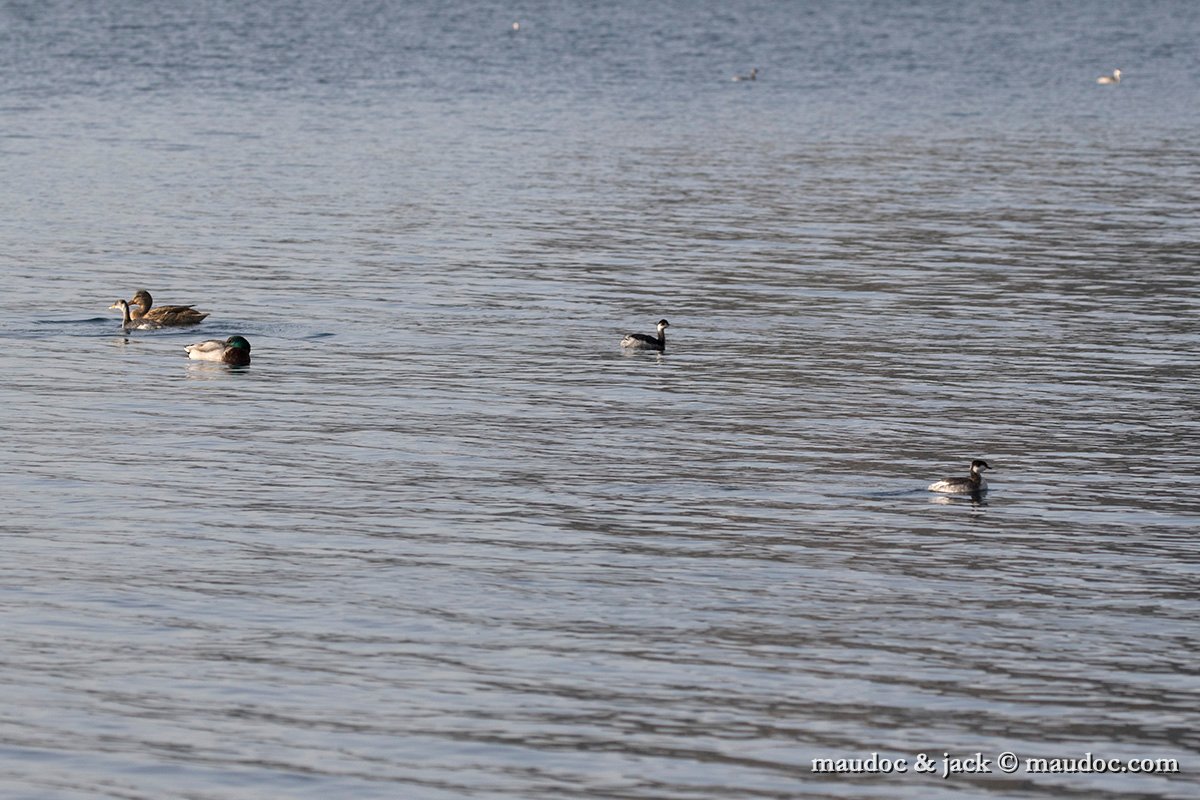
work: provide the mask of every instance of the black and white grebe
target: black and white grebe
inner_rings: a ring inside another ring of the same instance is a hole
[[[131,310],[130,303],[123,299],[119,299],[109,306],[109,310],[121,310],[123,315],[122,324],[122,328],[126,331],[133,329],[141,329],[146,330],[157,329],[163,326],[159,323],[151,320],[135,319],[131,316]]]
[[[957,494],[979,494],[987,490],[987,484],[981,472],[992,468],[983,460],[977,459],[972,461],[969,477],[951,477],[933,483],[928,486],[928,491],[935,492]]]
[[[653,350],[661,352],[665,352],[666,337],[665,330],[670,325],[666,319],[662,319],[657,324],[657,338],[646,334],[632,333],[625,336],[620,342],[621,348],[643,350]]]

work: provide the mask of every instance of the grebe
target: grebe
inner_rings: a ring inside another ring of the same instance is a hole
[[[1115,84],[1119,84],[1121,79],[1121,69],[1114,69],[1112,75],[1105,75],[1098,78],[1096,83],[1106,85]]]
[[[138,290],[129,303],[136,308],[131,311],[131,315],[134,320],[142,319],[158,323],[163,326],[180,326],[196,324],[202,321],[209,314],[197,311],[190,305],[174,305],[152,308],[153,301],[149,292],[145,290]]]
[[[151,320],[137,320],[132,317],[129,303],[123,299],[119,299],[109,306],[110,310],[117,309],[121,310],[123,315],[122,324],[122,328],[127,331],[133,329],[140,329],[147,330],[160,328],[161,324]]]
[[[971,462],[970,476],[966,477],[951,477],[933,483],[928,486],[928,491],[944,493],[961,494],[978,494],[987,491],[987,484],[982,475],[983,470],[991,469],[985,460],[976,459]]]
[[[758,69],[754,66],[748,74],[740,74],[736,75],[731,79],[734,81],[756,81]]]
[[[216,340],[209,340],[186,346],[185,349],[190,359],[220,362],[236,366],[246,366],[250,364],[250,354],[251,346],[245,338],[239,335],[233,335],[224,341]]]
[[[620,342],[621,348],[645,350],[655,350],[661,352],[665,352],[666,337],[665,330],[670,325],[666,319],[662,319],[657,324],[657,338],[644,334],[635,333],[627,334]]]

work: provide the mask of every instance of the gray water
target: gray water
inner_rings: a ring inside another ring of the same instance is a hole
[[[1200,7],[1193,3],[518,3],[126,2],[6,3],[0,11],[0,414],[3,420],[0,535],[0,796],[7,798],[1192,798],[1199,792],[1199,407]],[[1006,750],[1024,758],[1175,758],[1178,771],[1137,774],[819,774],[813,758],[995,757]],[[139,288],[212,313],[196,328],[123,333],[109,304]],[[188,361],[183,345],[238,332],[254,345],[249,369]],[[991,490],[980,502],[925,492],[925,485],[987,458]],[[670,319],[666,354],[621,354],[618,340]],[[1120,66],[1119,87],[1094,83]],[[731,81],[757,65],[759,81]]]

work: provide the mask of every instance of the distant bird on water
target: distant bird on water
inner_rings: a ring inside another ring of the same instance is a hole
[[[733,76],[732,81],[756,81],[758,69],[754,66],[748,74],[740,74]]]
[[[625,336],[620,343],[622,348],[637,350],[655,350],[659,352],[665,352],[666,337],[665,330],[670,325],[666,319],[661,319],[657,324],[657,337],[638,333],[632,333]]]
[[[1104,85],[1112,85],[1119,84],[1121,80],[1121,69],[1114,69],[1112,75],[1104,75],[1097,78],[1097,83]]]
[[[519,32],[521,26],[519,21],[514,21],[511,26],[511,30],[515,33],[515,32]]]

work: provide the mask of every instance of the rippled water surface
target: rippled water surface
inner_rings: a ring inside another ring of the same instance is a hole
[[[0,794],[7,798],[1085,798],[1192,798],[1200,791],[1198,412],[1200,8],[1187,1],[1097,5],[1025,3],[528,3],[500,10],[486,3],[84,3],[63,1],[0,8],[0,399],[4,560],[0,572]],[[812,759],[969,756],[1022,758],[1011,775],[819,773]],[[122,332],[110,303],[139,289],[212,312],[197,328]],[[1023,760],[1085,755],[1177,760],[1175,772],[1035,774]],[[238,332],[254,345],[248,369],[187,360],[183,345]],[[991,491],[980,501],[925,492],[925,485],[987,458]],[[670,319],[666,354],[622,354],[618,340]],[[1120,66],[1120,86],[1094,83]]]

